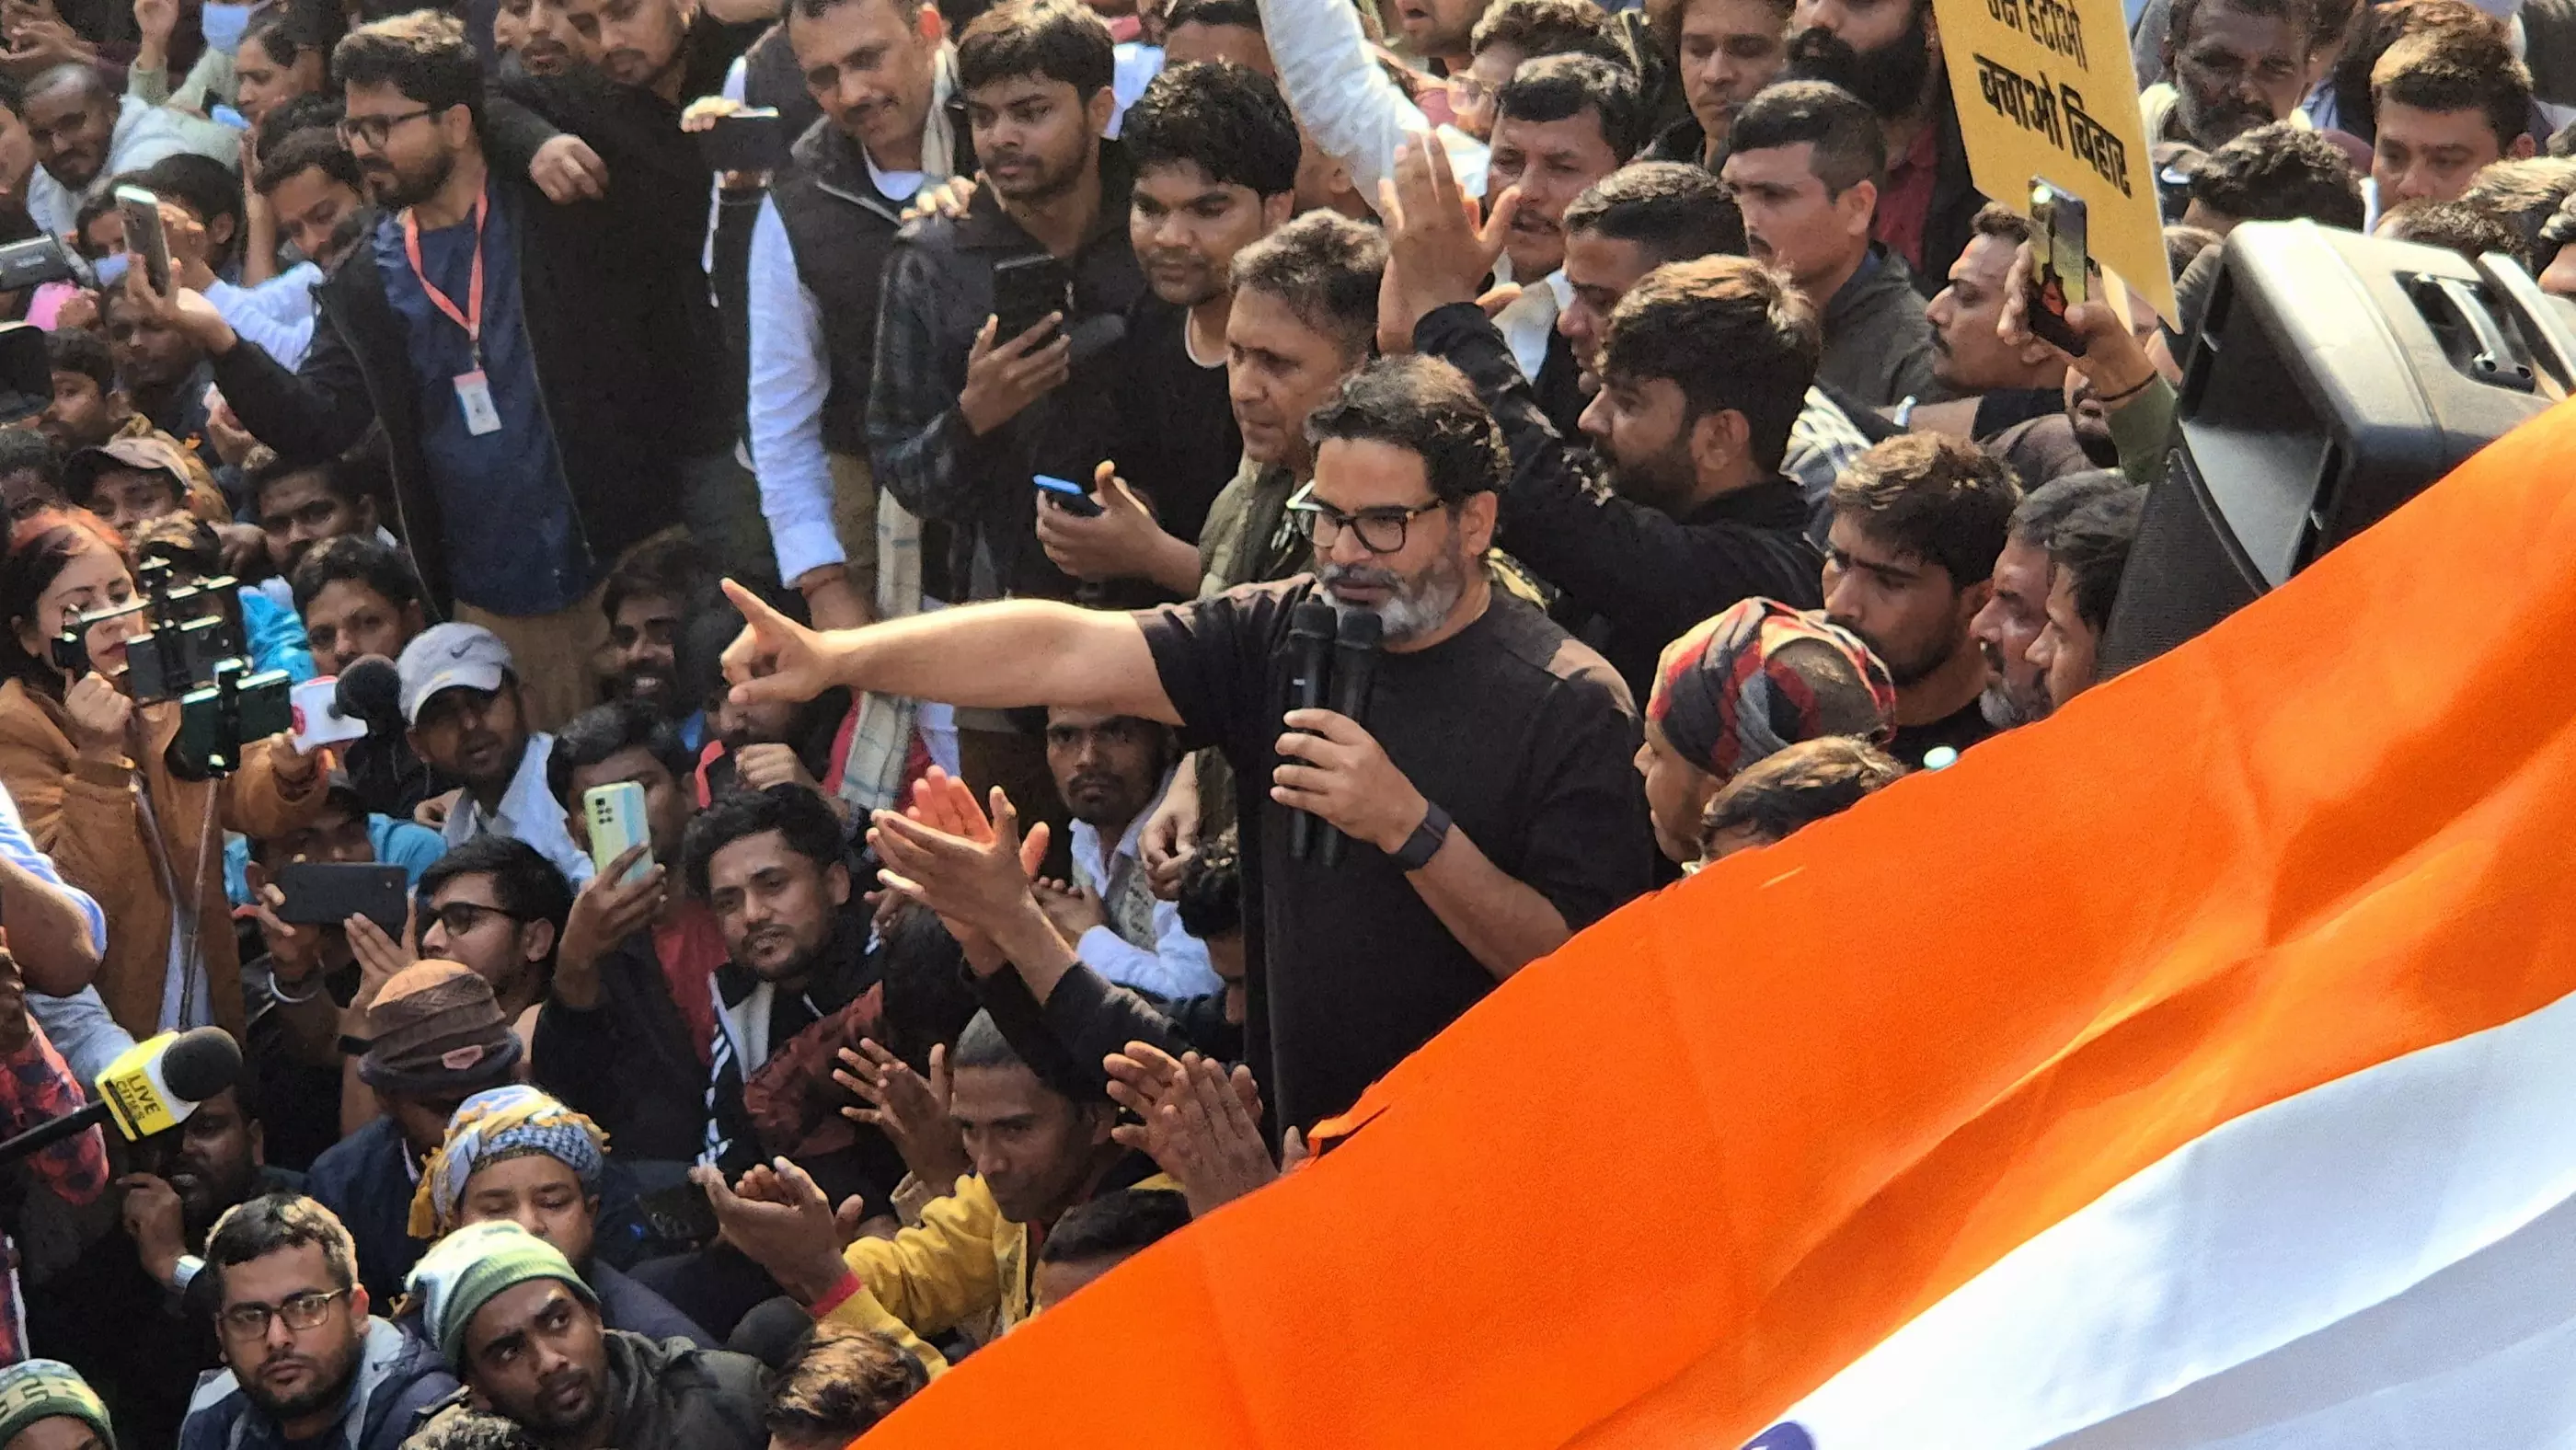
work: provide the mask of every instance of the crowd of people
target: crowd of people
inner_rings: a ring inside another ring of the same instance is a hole
[[[2131,30],[2180,315],[2074,306],[2069,353],[2030,332],[2031,223],[1975,191],[1931,0],[933,0],[507,0],[401,12],[380,0],[7,0],[0,17],[0,242],[58,238],[72,274],[0,296],[51,372],[1,442],[0,1135],[73,1112],[138,1042],[211,1025],[244,1047],[239,1079],[159,1134],[77,1133],[0,1168],[0,1450],[839,1446],[966,1356],[1197,1217],[1302,1165],[1312,1132],[1500,983],[1621,905],[2043,719],[2086,689],[2175,420],[2180,369],[2238,223],[2299,220],[2519,259],[2549,292],[2576,296],[2576,56],[2557,15],[2442,0],[2144,0]],[[321,680],[361,734],[256,738],[210,772],[176,691],[137,684],[189,583],[254,670]],[[316,913],[314,866],[387,868],[397,912]]]

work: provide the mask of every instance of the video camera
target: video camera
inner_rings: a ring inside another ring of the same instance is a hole
[[[151,627],[128,643],[128,694],[136,705],[176,699],[181,706],[181,728],[170,749],[170,767],[184,779],[205,779],[237,771],[245,744],[292,729],[291,680],[283,670],[253,673],[242,639],[236,583],[229,575],[189,585],[174,585],[167,560],[148,559],[138,567],[143,593],[130,603],[82,614],[53,642],[53,663],[74,678],[92,669],[86,642],[89,630],[106,621],[140,613]]]
[[[40,414],[51,399],[51,384],[45,333],[29,323],[0,323],[0,427]],[[22,292],[48,282],[81,279],[81,266],[56,237],[38,237],[0,246],[0,292]]]

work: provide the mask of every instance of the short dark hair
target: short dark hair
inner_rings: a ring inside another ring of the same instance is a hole
[[[1164,24],[1166,33],[1185,24],[1197,24],[1215,27],[1231,26],[1262,33],[1264,28],[1256,0],[1175,0],[1166,13]]]
[[[1263,198],[1294,193],[1302,146],[1295,116],[1271,80],[1244,67],[1222,62],[1179,65],[1161,71],[1125,113],[1120,140],[1138,173],[1150,167],[1193,164],[1217,184],[1243,186]]]
[[[2287,19],[2297,26],[2300,37],[2301,60],[2305,60],[2315,43],[2315,0],[2171,0],[2168,31],[2170,45],[2178,52],[2190,43],[2192,22],[2203,4],[2214,3],[2248,16]]]
[[[571,793],[574,771],[599,764],[628,749],[641,748],[662,764],[685,790],[695,763],[675,726],[651,705],[632,699],[607,702],[581,712],[557,730],[547,766],[549,792],[569,811],[579,808]]]
[[[2436,202],[2426,198],[2402,203],[2382,217],[2377,236],[2445,248],[2472,260],[2493,251],[2516,258],[2529,270],[2537,270],[2524,239],[2501,218],[2463,201]]]
[[[2000,203],[1988,202],[1972,218],[1973,235],[1998,238],[2016,246],[2030,240],[2033,235],[2033,228],[2028,218]]]
[[[926,1075],[932,1046],[953,1043],[979,1009],[961,947],[930,909],[912,902],[897,907],[881,926],[876,952],[883,991],[881,1039],[888,1050]]]
[[[1340,342],[1347,357],[1365,356],[1374,343],[1379,291],[1388,255],[1381,231],[1330,211],[1316,210],[1297,217],[1236,253],[1232,265],[1233,290],[1259,292],[1280,302],[1309,327]]]
[[[2364,7],[2358,30],[2334,67],[2330,78],[2342,127],[2366,142],[2375,139],[2372,77],[2379,60],[2399,41],[2416,34],[2439,30],[2489,33],[2501,39],[2506,33],[2505,24],[2464,0],[2385,0]],[[2174,42],[2178,48],[2183,42],[2177,29]]]
[[[1184,930],[1203,941],[1236,932],[1243,929],[1242,904],[1242,875],[1238,851],[1230,835],[1222,841],[1204,846],[1187,860],[1175,905]]]
[[[1836,735],[1796,742],[1742,769],[1722,786],[1703,809],[1699,839],[1704,853],[1717,836],[1744,830],[1766,843],[1777,843],[1805,826],[1841,812],[1905,774],[1905,767],[1878,747],[1858,738]]]
[[[1508,471],[1509,457],[1497,426],[1462,373],[1445,361],[1412,354],[1374,359],[1344,381],[1335,397],[1316,410],[1307,425],[1308,441],[1318,448],[1328,440],[1377,442],[1400,448],[1421,458],[1430,487],[1441,502],[1453,505],[1499,488]]]
[[[820,871],[845,862],[842,822],[818,793],[799,786],[782,784],[760,790],[738,789],[719,798],[689,822],[683,845],[687,886],[701,900],[709,896],[709,871],[713,855],[734,842],[775,830],[789,850],[812,861]]]
[[[956,1045],[948,1056],[953,1069],[1004,1069],[1029,1066],[987,1010],[979,1010],[960,1032]]]
[[[1496,108],[1497,126],[1503,118],[1541,123],[1569,120],[1589,108],[1596,113],[1603,139],[1618,162],[1624,165],[1643,144],[1646,117],[1641,104],[1637,79],[1627,67],[1589,54],[1554,54],[1527,61],[1497,91]]]
[[[929,1382],[925,1369],[914,1356],[880,1333],[821,1325],[801,1344],[771,1378],[763,1423],[772,1436],[802,1442],[845,1444],[872,1428]]]
[[[1476,55],[1497,44],[1519,51],[1524,62],[1556,54],[1585,54],[1625,66],[1633,64],[1617,37],[1611,15],[1588,0],[1498,0],[1473,27],[1470,51]]]
[[[1848,517],[1870,537],[1945,570],[1955,591],[1988,580],[2021,494],[2011,470],[1995,455],[1969,441],[1919,432],[1884,440],[1864,452],[1833,484],[1828,499],[1836,518]]]
[[[209,157],[189,152],[177,152],[154,162],[138,174],[138,184],[186,207],[210,233],[219,218],[229,217],[235,222],[235,234],[230,245],[238,247],[246,243],[241,182],[234,170]]]
[[[113,355],[106,341],[96,331],[74,328],[61,328],[46,334],[49,371],[74,373],[91,378],[103,393],[114,391],[116,384],[116,373]]]
[[[268,486],[286,478],[313,475],[336,500],[353,509],[365,504],[381,505],[390,488],[389,469],[371,447],[364,446],[321,463],[301,462],[273,455],[250,468],[246,478],[246,493],[254,511]]]
[[[376,592],[397,610],[423,602],[423,591],[415,568],[406,552],[375,539],[357,535],[345,535],[317,543],[296,566],[291,579],[292,600],[299,616],[307,611],[317,594],[334,582],[351,582]]]
[[[1746,241],[1741,212],[1718,177],[1698,165],[1673,162],[1642,161],[1629,163],[1586,189],[1566,207],[1561,224],[1567,234],[1582,232],[1636,245],[1657,265],[1711,254],[1742,254]]]
[[[2311,219],[2327,226],[2359,231],[2365,218],[2359,179],[2342,150],[2317,132],[2284,121],[2251,128],[2201,157],[2190,170],[2190,196],[2217,213],[2237,221]]]
[[[1689,7],[1698,0],[1646,0],[1644,12],[1647,25],[1668,61],[1678,59],[1681,32]],[[1768,0],[1772,8],[1779,12],[1784,35],[1794,9],[1794,0]]]
[[[2067,573],[2078,616],[2098,634],[2107,624],[2143,513],[2145,489],[2133,489],[2097,498],[2070,512],[2050,535],[2049,552],[2053,568]]]
[[[244,43],[256,39],[279,65],[292,65],[306,53],[318,53],[324,61],[326,86],[332,81],[329,70],[333,50],[347,32],[346,19],[339,5],[321,0],[289,0],[258,15],[243,31]]]
[[[333,148],[347,154],[336,138],[336,125],[346,111],[338,92],[297,95],[275,105],[256,129],[258,155],[263,159],[262,176],[267,176],[266,159],[279,154],[288,140],[309,133],[320,133]]]
[[[1188,1225],[1192,1216],[1185,1195],[1164,1189],[1128,1188],[1099,1195],[1065,1212],[1049,1231],[1037,1257],[1040,1263],[1075,1263],[1132,1255]]]
[[[705,551],[691,538],[675,537],[646,543],[612,569],[601,589],[602,616],[613,625],[617,614],[630,598],[665,598],[680,604],[684,611],[710,592],[715,574]]]
[[[2433,112],[2480,111],[2502,151],[2529,128],[2532,85],[2529,72],[2502,36],[2470,29],[2429,30],[2399,39],[2378,59],[2371,71],[2374,130],[2378,107],[2391,102]]]
[[[1820,361],[1821,335],[1816,308],[1786,277],[1770,267],[1743,257],[1709,256],[1666,264],[1644,277],[1613,309],[1602,353],[1605,379],[1669,379],[1681,388],[1693,419],[1730,408],[1745,415],[1753,460],[1766,471],[1778,470]]]
[[[353,154],[339,143],[335,134],[328,129],[308,128],[288,133],[274,149],[263,148],[255,185],[261,196],[269,195],[286,182],[308,170],[320,169],[326,178],[365,195],[364,176]]]
[[[222,568],[222,545],[211,524],[193,514],[175,510],[137,522],[127,539],[129,556],[138,569],[145,562],[158,561],[170,564],[179,583],[215,578]],[[173,489],[175,498],[184,508],[187,498],[186,484],[165,468],[131,470],[161,478]]]
[[[221,1295],[221,1271],[291,1249],[308,1246],[320,1248],[334,1286],[344,1291],[357,1286],[356,1252],[351,1233],[331,1210],[313,1198],[291,1193],[271,1193],[247,1200],[221,1214],[209,1233],[203,1256],[207,1270],[215,1274],[215,1287]]]
[[[516,1422],[498,1414],[474,1408],[469,1404],[460,1404],[430,1416],[403,1444],[411,1450],[540,1450],[536,1441]]]
[[[446,883],[465,876],[491,876],[499,907],[522,922],[544,921],[552,923],[559,939],[576,894],[562,871],[526,841],[486,831],[454,846],[421,873],[417,890],[418,899],[426,904]]]
[[[51,487],[60,488],[65,456],[60,446],[38,428],[0,429],[0,476],[22,472],[37,472]]]
[[[2010,540],[2045,551],[2055,530],[2073,511],[2096,500],[2139,487],[2116,470],[2089,469],[2058,477],[2026,493],[2015,507],[2008,523]]]
[[[2562,208],[2576,192],[2576,158],[2551,156],[2501,160],[2480,169],[2459,200],[2504,221],[2516,230],[2543,266],[2556,249],[2556,244],[2543,245],[2543,237]]]
[[[345,87],[391,86],[409,100],[440,114],[458,105],[466,107],[479,126],[486,102],[482,66],[458,18],[438,10],[416,10],[361,26],[342,39],[333,51],[332,67]]]
[[[1864,181],[1883,186],[1887,164],[1886,145],[1878,118],[1867,104],[1831,82],[1786,79],[1760,90],[1738,110],[1727,141],[1731,152],[1749,152],[1811,143],[1810,172],[1824,182],[1829,195],[1837,196]]]
[[[1089,7],[1060,0],[1004,0],[967,24],[956,48],[956,71],[960,90],[970,92],[994,83],[1024,76],[1035,76],[1068,84],[1085,100],[1112,85],[1115,68],[1114,44],[1108,26]]]

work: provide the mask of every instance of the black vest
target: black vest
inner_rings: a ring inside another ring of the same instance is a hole
[[[789,164],[776,175],[769,193],[791,242],[799,278],[819,304],[831,381],[822,416],[822,436],[828,451],[865,458],[868,453],[865,425],[883,268],[899,227],[902,205],[876,192],[860,147],[824,117],[794,143]],[[961,107],[950,107],[954,143],[953,175],[973,176],[976,166],[969,129]]]

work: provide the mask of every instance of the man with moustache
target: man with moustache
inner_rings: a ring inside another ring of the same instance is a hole
[[[1640,153],[1645,159],[1695,164],[1714,172],[1722,165],[1733,117],[1742,104],[1777,77],[1786,62],[1787,29],[1793,7],[1788,0],[1652,0],[1645,8],[1650,30],[1673,63],[1690,114],[1672,124]]]
[[[1907,264],[1913,285],[1927,295],[1936,291],[1972,235],[1973,219],[1986,200],[1973,185],[1931,0],[1798,0],[1792,15],[1787,74],[1832,83],[1858,97],[1879,118],[1886,159],[1870,236]]]
[[[2140,95],[2140,105],[2150,145],[2171,140],[2212,152],[2248,129],[2280,120],[2305,129],[2312,124],[2300,106],[2308,90],[2307,58],[2313,17],[2311,0],[2175,0],[2163,52],[2165,68],[2172,79],[2149,86]]]
[[[559,188],[598,157],[515,108],[486,107],[481,63],[455,20],[417,11],[358,28],[334,52],[347,110],[339,128],[382,212],[373,231],[314,292],[322,316],[304,363],[291,374],[185,288],[160,305],[208,351],[223,395],[248,429],[291,461],[318,462],[342,453],[381,419],[391,451],[393,519],[417,560],[435,613],[479,622],[511,642],[543,723],[567,718],[582,702],[588,663],[606,631],[593,591],[629,548],[681,521],[681,462],[701,451],[675,388],[695,387],[694,356],[674,347],[645,299],[667,285],[646,251],[618,238],[629,224],[614,191],[605,205],[552,205],[531,174]]]
[[[1166,68],[1122,119],[1121,141],[1135,169],[1129,235],[1151,291],[1128,311],[1126,337],[1118,353],[1120,430],[1107,464],[1115,476],[1091,483],[1101,513],[1089,517],[1050,503],[1038,513],[1037,535],[1058,567],[1085,581],[1142,580],[1164,599],[1194,595],[1201,575],[1198,543],[1211,503],[1239,466],[1244,444],[1228,400],[1226,333],[1233,302],[1232,263],[1242,249],[1276,230],[1293,213],[1300,144],[1295,119],[1269,79],[1236,65],[1198,64]]]
[[[727,661],[744,698],[800,699],[836,684],[998,707],[1045,703],[1180,725],[1184,745],[1222,747],[1239,781],[1257,931],[1248,931],[1249,1055],[1283,1129],[1347,1109],[1363,1088],[1515,971],[1651,883],[1650,832],[1630,760],[1640,736],[1630,695],[1604,662],[1533,608],[1492,585],[1482,567],[1508,465],[1501,438],[1463,375],[1436,359],[1400,356],[1366,364],[1305,424],[1316,453],[1313,481],[1289,503],[1289,516],[1312,545],[1316,573],[1136,615],[1025,599],[961,608],[824,637],[736,592],[752,628]],[[1280,710],[1294,665],[1288,634],[1297,606],[1311,601],[1377,616],[1383,638],[1365,723],[1325,710]],[[1338,866],[1292,852],[1291,819],[1302,810],[1347,838]]]
[[[223,1212],[262,1193],[295,1191],[301,1176],[263,1166],[263,1132],[236,1086],[204,1101],[185,1123],[137,1143],[130,1170],[117,1184],[124,1194],[120,1226],[89,1246],[69,1268],[46,1279],[26,1301],[31,1352],[72,1363],[110,1406],[118,1422],[137,1444],[174,1444],[199,1374],[222,1365],[217,1342],[201,1317],[172,1312],[198,1270],[208,1233]]]
[[[310,1198],[273,1194],[250,1200],[222,1215],[208,1241],[202,1273],[213,1277],[214,1323],[226,1371],[201,1385],[178,1438],[179,1450],[279,1450],[327,1444],[351,1450],[399,1450],[420,1415],[459,1387],[432,1350],[371,1313],[370,1295],[357,1278],[350,1233],[329,1210]]]
[[[1776,273],[1742,257],[1702,256],[1644,271],[1613,306],[1588,355],[1601,387],[1581,416],[1598,457],[1608,465],[1606,495],[1592,487],[1537,410],[1529,385],[1474,302],[1481,266],[1480,239],[1463,217],[1443,158],[1409,149],[1397,164],[1400,207],[1388,220],[1395,281],[1391,317],[1420,351],[1455,364],[1473,382],[1504,431],[1514,465],[1502,492],[1500,546],[1562,591],[1578,611],[1599,617],[1598,631],[1587,631],[1636,696],[1649,692],[1659,651],[1694,625],[1744,598],[1766,595],[1802,607],[1817,604],[1820,556],[1804,534],[1808,512],[1798,487],[1779,472],[1817,365],[1817,327],[1813,307]],[[1687,229],[1712,233],[1724,224],[1724,207],[1705,195],[1697,228],[1687,228],[1688,201],[1665,209]],[[1591,235],[1577,244],[1587,253],[1649,244]]]
[[[1992,595],[1974,618],[1970,629],[1987,664],[1988,679],[1979,705],[1986,721],[1998,729],[2016,728],[2045,717],[2050,710],[2041,669],[2027,657],[2031,646],[2045,627],[2052,582],[2050,542],[2060,526],[2078,510],[2099,499],[2137,490],[2124,476],[2107,470],[2093,470],[2058,478],[2026,494],[2012,514],[2006,541],[1994,567]]]

